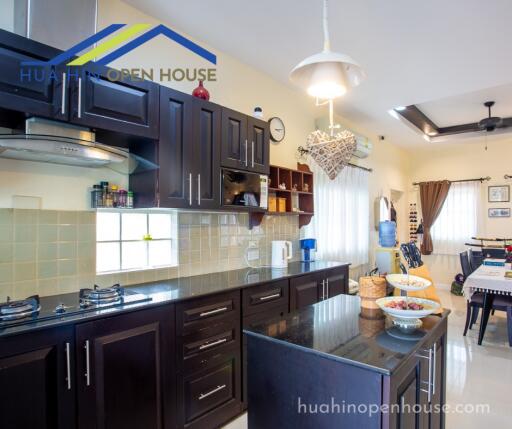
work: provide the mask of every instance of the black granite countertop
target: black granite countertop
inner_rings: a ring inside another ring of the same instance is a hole
[[[42,321],[35,317],[27,323],[3,328],[0,321],[0,337],[7,336],[50,327],[89,321],[122,313],[185,300],[213,294],[225,292],[268,282],[275,281],[313,272],[349,265],[348,263],[338,262],[317,261],[311,263],[291,262],[287,269],[272,269],[268,268],[250,269],[242,269],[160,281],[127,286],[132,290],[149,296],[152,300],[139,303],[89,311],[73,315],[64,315],[60,317]],[[42,297],[41,302],[42,308],[52,311],[59,303],[70,307],[78,303],[78,292],[72,293]]]
[[[432,315],[423,319],[423,336],[416,340],[414,336],[404,334],[392,327],[391,319],[384,317],[381,310],[374,310],[374,315],[380,313],[382,318],[370,319],[361,315],[360,298],[355,296],[340,295],[307,307],[278,320],[272,320],[260,325],[253,326],[243,331],[249,334],[280,342],[288,346],[301,348],[308,352],[318,353],[326,357],[369,369],[388,375],[392,373],[427,341],[429,336],[449,314],[449,309],[438,315]]]

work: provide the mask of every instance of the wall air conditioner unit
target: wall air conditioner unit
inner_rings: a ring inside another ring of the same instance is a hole
[[[342,125],[341,124],[339,128],[335,129],[335,133],[343,130],[347,130],[353,132],[356,138],[357,147],[354,153],[354,158],[367,158],[370,154],[372,150],[373,146],[369,139],[363,136],[359,135],[348,128]],[[329,120],[328,116],[324,116],[316,119],[315,124],[316,128],[330,134],[329,124]]]

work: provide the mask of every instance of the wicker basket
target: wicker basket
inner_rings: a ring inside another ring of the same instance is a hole
[[[366,308],[373,309],[377,309],[379,308],[375,302],[378,299],[386,296],[387,284],[385,277],[375,276],[368,276],[366,277],[361,277],[359,280],[359,294],[361,298],[361,307]]]

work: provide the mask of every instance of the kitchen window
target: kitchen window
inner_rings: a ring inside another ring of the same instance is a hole
[[[150,212],[138,212],[101,211],[97,213],[96,250],[96,272],[101,273],[153,269],[177,265],[177,213]]]

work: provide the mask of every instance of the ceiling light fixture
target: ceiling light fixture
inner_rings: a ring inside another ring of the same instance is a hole
[[[398,106],[393,109],[396,111],[404,111],[408,108],[405,106]]]
[[[292,82],[306,89],[308,94],[318,99],[331,100],[345,94],[349,88],[357,86],[364,80],[366,76],[361,66],[357,63],[348,55],[331,51],[328,27],[328,15],[327,0],[323,0],[323,18],[324,46],[323,51],[306,58],[293,69],[290,74],[290,78]]]

